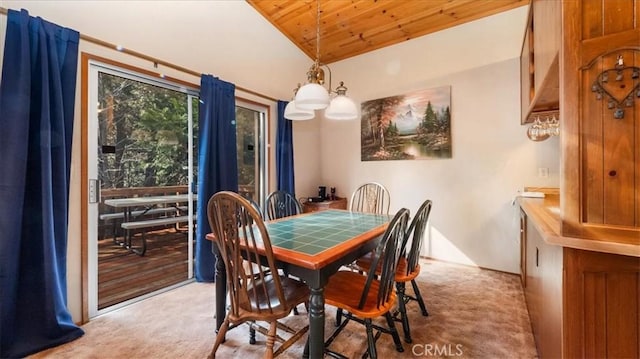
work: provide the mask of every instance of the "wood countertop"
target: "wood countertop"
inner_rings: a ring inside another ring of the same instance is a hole
[[[570,237],[561,236],[561,225],[559,199],[558,194],[548,194],[543,198],[530,198],[518,197],[518,203],[527,215],[527,220],[532,222],[543,238],[548,244],[584,250],[615,254],[640,257],[640,244],[636,245],[631,244]]]

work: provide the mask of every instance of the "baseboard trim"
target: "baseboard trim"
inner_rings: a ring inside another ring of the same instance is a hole
[[[476,268],[495,272],[500,273],[516,276],[520,276],[520,274],[518,273],[509,272],[480,266],[461,263],[450,261],[440,259],[427,256],[422,256],[421,254],[420,258],[449,264],[456,265],[469,268]]]

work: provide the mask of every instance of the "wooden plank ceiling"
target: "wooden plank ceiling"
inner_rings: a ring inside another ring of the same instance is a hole
[[[530,0],[324,0],[319,3],[321,8],[320,23],[320,62],[326,64],[334,62],[431,33],[487,16],[528,4]],[[317,7],[317,0],[246,0],[253,7],[311,58],[316,59]]]

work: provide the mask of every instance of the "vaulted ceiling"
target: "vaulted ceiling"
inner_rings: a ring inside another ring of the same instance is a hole
[[[530,0],[325,0],[320,2],[320,62],[327,64],[411,39],[528,4]],[[246,0],[253,7],[311,58],[316,59],[317,10],[317,0]]]

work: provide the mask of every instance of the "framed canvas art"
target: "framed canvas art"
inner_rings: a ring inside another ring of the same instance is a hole
[[[451,158],[452,153],[451,138],[451,86],[444,86],[435,88],[420,90],[401,95],[392,96],[363,102],[361,106],[361,161],[400,160],[410,160]]]

